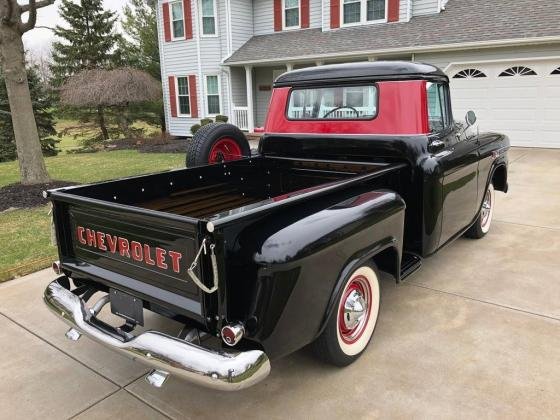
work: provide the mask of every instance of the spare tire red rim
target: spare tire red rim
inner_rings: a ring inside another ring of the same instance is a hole
[[[240,145],[238,144],[236,140],[230,137],[222,137],[215,142],[210,150],[208,163],[212,164],[226,161],[230,161],[240,159],[243,157]]]

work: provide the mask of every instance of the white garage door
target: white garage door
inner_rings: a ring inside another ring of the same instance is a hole
[[[509,135],[512,145],[520,146],[560,148],[560,59],[550,60],[546,59],[509,62],[475,63],[451,65],[447,71],[450,81],[454,115],[455,119],[461,119],[469,109],[475,111],[480,131],[498,131]]]

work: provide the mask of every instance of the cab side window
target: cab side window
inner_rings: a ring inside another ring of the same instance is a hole
[[[430,133],[438,133],[448,127],[450,119],[446,86],[440,83],[434,83],[428,82],[426,85],[427,93],[428,113]]]

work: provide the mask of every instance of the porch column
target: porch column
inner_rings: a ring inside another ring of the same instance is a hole
[[[368,56],[367,60],[368,58],[368,62],[369,61],[371,62],[376,61],[376,57],[372,56]]]
[[[315,65],[318,66],[322,66],[324,63],[325,62],[319,60],[315,62]]]
[[[248,132],[253,132],[255,123],[254,122],[254,115],[253,92],[253,85],[252,70],[252,66],[245,66],[246,81],[247,101],[247,109],[248,107],[247,118]]]
[[[293,70],[293,63],[286,63],[286,68],[288,72]]]

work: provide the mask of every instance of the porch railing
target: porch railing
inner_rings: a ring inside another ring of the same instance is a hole
[[[355,111],[349,108],[341,108],[331,113],[328,117],[330,119],[350,119],[363,117],[372,114],[372,109],[369,107],[354,107]],[[303,115],[304,107],[294,107],[290,109],[290,117],[296,119],[304,118],[307,117]],[[332,107],[325,107],[320,110],[319,115],[325,116],[327,113],[332,110],[336,108]]]
[[[248,123],[248,106],[235,106],[234,104],[232,115],[233,119],[232,123],[242,130],[249,130]]]

